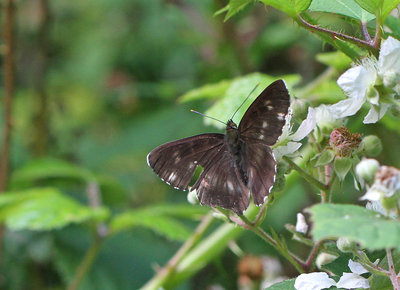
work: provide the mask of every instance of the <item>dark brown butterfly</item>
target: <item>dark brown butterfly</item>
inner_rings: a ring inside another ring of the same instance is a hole
[[[150,152],[147,157],[148,164],[158,176],[168,184],[178,189],[186,190],[195,172],[197,166],[201,166],[203,169],[199,177],[190,190],[195,190],[201,204],[213,207],[222,207],[233,211],[240,216],[248,206],[251,193],[255,204],[259,206],[263,204],[265,199],[269,194],[274,183],[276,172],[276,161],[269,146],[274,145],[281,134],[290,103],[290,97],[283,80],[278,80],[267,87],[250,106],[244,115],[238,127],[231,119],[226,123],[226,134],[208,133],[182,139],[161,145]]]

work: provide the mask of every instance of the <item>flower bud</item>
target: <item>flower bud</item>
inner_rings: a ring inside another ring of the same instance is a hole
[[[295,98],[291,103],[291,107],[293,114],[294,117],[298,120],[302,120],[306,119],[308,111],[308,102],[306,101],[307,100]]]
[[[363,159],[362,161],[358,163],[355,169],[358,177],[361,178],[369,183],[373,181],[375,175],[379,168],[379,163],[377,160],[373,159]]]
[[[297,220],[295,230],[300,233],[306,234],[308,229],[308,223],[307,225],[306,220],[303,214],[299,213],[297,213]]]
[[[319,254],[316,259],[316,264],[318,268],[320,268],[324,265],[329,263],[337,259],[337,256],[334,256],[334,255],[322,252],[322,253]]]
[[[351,157],[352,153],[358,148],[361,141],[361,135],[357,133],[352,134],[346,127],[342,127],[337,129],[336,129],[331,132],[330,137],[329,143],[331,147],[335,152],[337,156],[344,157]]]
[[[400,72],[392,70],[387,70],[383,75],[383,82],[384,86],[389,88],[393,88],[399,84],[400,82]]]
[[[187,200],[190,204],[194,205],[198,205],[199,203],[199,201],[197,197],[196,191],[189,191],[187,195]]]
[[[349,240],[348,238],[340,237],[337,241],[336,243],[337,247],[340,251],[344,253],[348,252],[352,252],[352,250],[356,249],[357,244],[353,241]]]
[[[382,150],[382,145],[381,141],[377,136],[373,135],[369,135],[369,136],[364,137],[361,142],[360,146],[364,152],[366,156],[370,157],[374,157],[378,155],[379,155]]]

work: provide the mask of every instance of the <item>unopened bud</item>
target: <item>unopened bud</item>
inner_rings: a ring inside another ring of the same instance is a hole
[[[292,110],[294,118],[295,118],[298,120],[302,120],[306,119],[308,111],[308,105],[306,100],[296,98],[291,102],[291,106],[290,106]]]
[[[316,264],[318,268],[321,268],[322,266],[327,264],[337,259],[337,256],[334,256],[334,255],[322,252],[322,253],[319,254],[316,259]]]
[[[363,138],[360,145],[362,151],[364,151],[365,155],[368,157],[374,157],[380,154],[382,150],[382,145],[381,141],[377,136],[373,135],[370,135]]]
[[[383,82],[384,86],[389,88],[393,88],[399,84],[400,82],[400,73],[396,71],[392,70],[388,70],[390,71],[385,72],[383,76]]]
[[[189,191],[187,195],[187,200],[190,204],[194,205],[198,205],[199,203],[199,201],[197,197],[196,191]]]
[[[355,248],[356,249],[357,244],[353,241],[349,240],[348,238],[340,237],[337,241],[336,243],[337,247],[340,251],[344,253],[348,252],[352,252]]]
[[[357,176],[371,184],[374,179],[375,175],[379,168],[379,163],[377,160],[373,159],[363,159],[362,161],[358,163],[355,169],[356,171]]]

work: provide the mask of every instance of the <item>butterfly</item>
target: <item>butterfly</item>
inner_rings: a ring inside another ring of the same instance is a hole
[[[283,128],[290,104],[290,96],[283,80],[277,80],[268,86],[255,100],[246,111],[238,126],[230,119],[226,124],[226,134],[210,133],[202,134],[178,140],[161,145],[150,152],[147,157],[147,163],[163,181],[177,189],[186,190],[198,166],[202,166],[202,171],[190,191],[195,190],[200,204],[212,207],[220,207],[231,210],[241,216],[250,203],[250,192],[256,205],[261,206],[269,194],[275,182],[276,170],[276,161],[270,146],[274,145],[282,133]]]

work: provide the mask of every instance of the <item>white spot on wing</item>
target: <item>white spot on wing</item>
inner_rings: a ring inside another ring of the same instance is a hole
[[[198,161],[194,161],[194,165],[195,163],[197,166]]]
[[[268,110],[272,110],[273,108],[273,106],[269,105],[267,107]]]
[[[227,184],[229,191],[234,191],[234,187],[232,182],[231,181],[227,181]]]
[[[264,129],[268,127],[268,122],[267,121],[263,121],[262,125],[262,129],[263,127]]]
[[[266,105],[267,105],[271,104],[271,100],[267,100],[263,103]]]
[[[277,116],[278,119],[282,121],[283,119],[284,121],[285,115],[284,113],[283,113],[278,113]]]
[[[148,166],[151,167],[150,163],[149,162],[149,155],[152,153],[149,153],[146,158]]]
[[[265,139],[265,136],[263,135],[259,135],[258,139],[259,138],[261,140]]]

